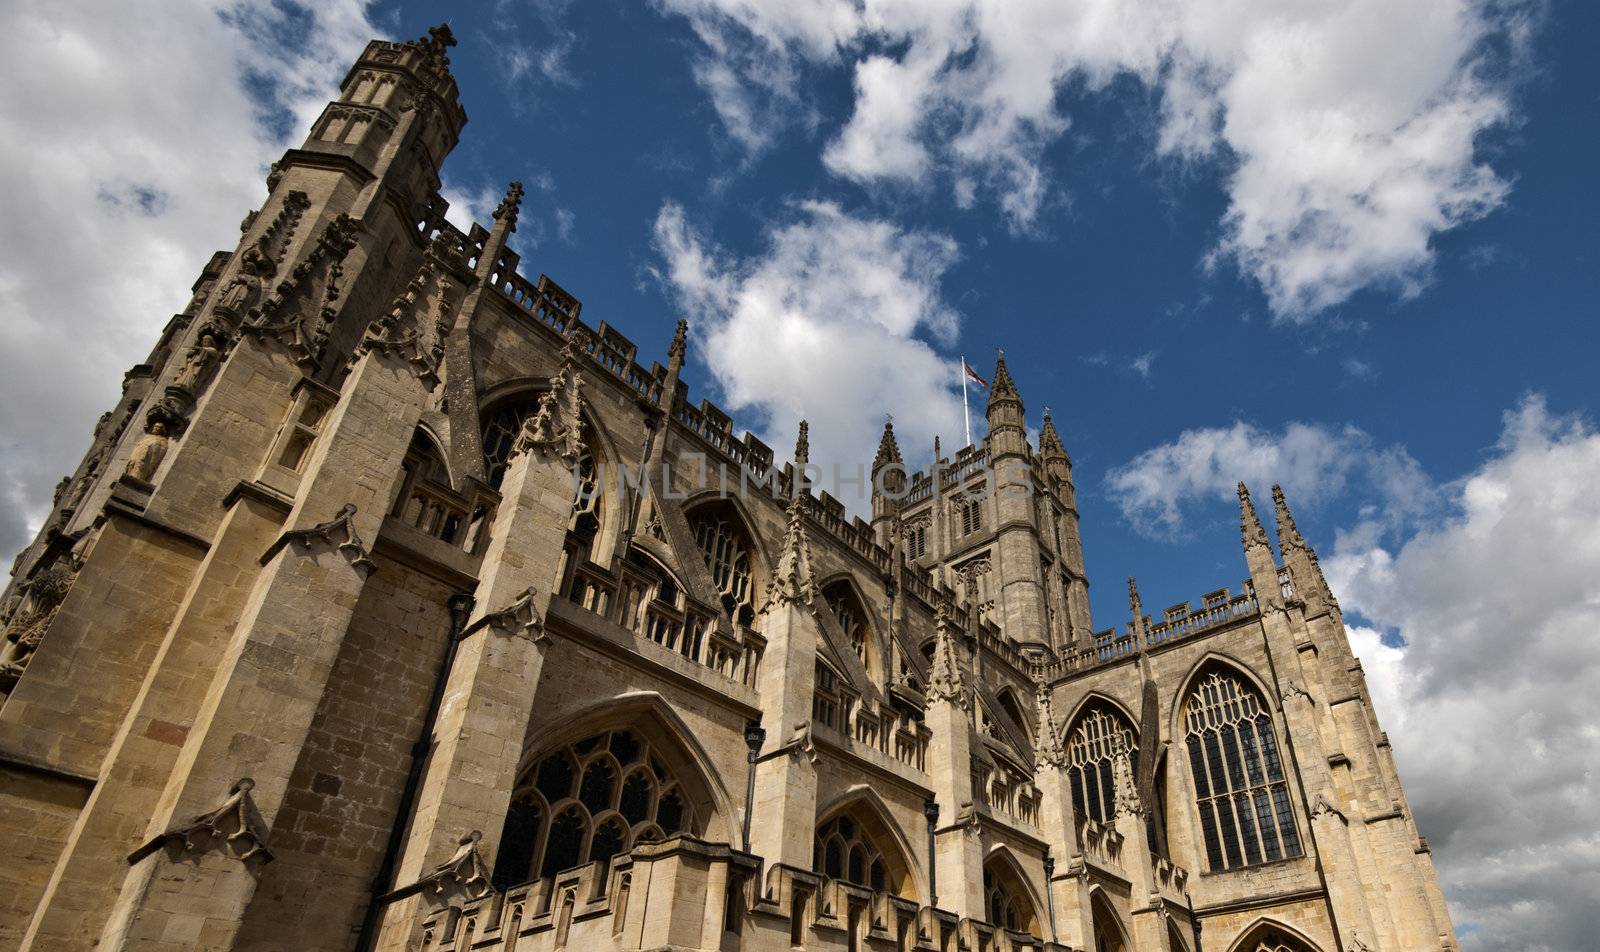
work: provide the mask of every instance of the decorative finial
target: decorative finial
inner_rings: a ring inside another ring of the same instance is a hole
[[[935,646],[930,665],[927,696],[930,701],[946,700],[967,708],[968,701],[964,687],[964,680],[954,647],[951,631],[953,624],[948,595],[941,592],[936,599],[935,622]]]
[[[811,554],[808,535],[805,528],[803,506],[800,496],[796,495],[789,505],[783,547],[777,566],[770,579],[761,611],[765,614],[789,604],[814,605],[816,589],[812,575]]]
[[[1128,578],[1128,585],[1130,609],[1136,631],[1142,624],[1143,614],[1141,600],[1135,578],[1131,574]]]
[[[807,420],[803,419],[799,421],[797,439],[794,452],[794,462],[797,467],[804,467],[809,461],[809,440],[808,436],[809,426]]]
[[[517,223],[520,206],[524,193],[524,189],[521,181],[512,181],[507,192],[493,214],[493,219],[504,223],[508,231],[514,231]]]

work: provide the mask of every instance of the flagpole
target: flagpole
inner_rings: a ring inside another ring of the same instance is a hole
[[[967,366],[962,354],[960,377],[963,396],[963,405],[965,429],[966,446],[972,446],[972,441],[970,423],[970,411],[968,401],[968,379]]]

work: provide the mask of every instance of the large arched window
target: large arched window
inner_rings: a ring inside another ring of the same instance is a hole
[[[729,513],[714,507],[696,510],[689,519],[697,543],[723,604],[735,621],[746,625],[753,621],[753,583],[751,546],[747,537],[735,519]]]
[[[558,748],[538,760],[522,777],[508,814],[494,873],[495,886],[502,889],[588,863],[605,862],[641,843],[700,829],[704,818],[697,817],[690,797],[681,787],[661,755],[635,731],[613,729]]]
[[[814,849],[814,870],[824,876],[876,890],[882,890],[907,898],[914,898],[908,865],[897,848],[885,825],[885,820],[858,801],[817,826]]]
[[[1118,754],[1126,754],[1132,766],[1138,748],[1132,726],[1121,712],[1103,701],[1095,701],[1082,712],[1069,733],[1068,746],[1068,770],[1075,810],[1079,819],[1103,823],[1110,822],[1115,816],[1114,762]]]
[[[1271,718],[1259,694],[1234,672],[1218,668],[1202,676],[1190,694],[1184,709],[1187,727],[1186,741],[1209,866],[1214,871],[1232,869],[1301,855],[1301,847]]]
[[[986,917],[989,923],[997,927],[1016,932],[1027,932],[1040,937],[1038,919],[1023,883],[1012,864],[994,856],[984,866],[983,873]]]

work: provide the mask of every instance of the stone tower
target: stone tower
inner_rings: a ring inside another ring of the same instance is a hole
[[[1048,412],[1031,447],[1024,402],[1002,356],[996,364],[986,440],[909,472],[890,424],[876,454],[870,524],[806,480],[806,431],[786,463],[709,401],[693,402],[679,374],[694,338],[680,321],[660,362],[641,363],[637,347],[546,276],[525,278],[510,248],[524,192],[513,182],[489,223],[463,232],[444,221],[438,170],[464,126],[442,26],[415,42],[369,44],[305,142],[273,165],[263,206],[245,217],[238,246],[213,256],[145,362],[132,369],[40,535],[18,558],[4,601],[0,672],[0,948],[159,950],[938,950],[1408,952],[1456,948],[1449,917],[1334,598],[1281,493],[1274,491],[1276,546],[1241,486],[1245,582],[1147,616],[1132,583],[1127,623],[1093,631],[1071,460]]]

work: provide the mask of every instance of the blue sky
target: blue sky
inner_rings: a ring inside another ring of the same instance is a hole
[[[1003,346],[1035,427],[1049,405],[1073,457],[1098,626],[1125,623],[1124,577],[1135,574],[1153,611],[1243,578],[1232,484],[1246,478],[1262,502],[1280,480],[1332,578],[1468,949],[1580,950],[1599,929],[1600,721],[1585,699],[1600,695],[1600,434],[1596,434],[1596,150],[1600,143],[1600,10],[1590,4],[1505,0],[1278,0],[1029,2],[852,0],[500,0],[494,3],[188,2],[57,4],[20,0],[0,14],[13,51],[0,67],[0,187],[8,202],[0,249],[0,541],[15,549],[47,514],[51,487],[80,457],[90,429],[215,248],[233,246],[238,218],[261,201],[265,165],[298,140],[368,37],[410,38],[447,19],[461,42],[451,55],[470,121],[443,174],[458,223],[485,218],[513,177],[529,187],[515,243],[530,277],[545,271],[638,344],[643,362],[662,358],[675,319],[692,321],[690,385],[786,452],[799,416],[811,419],[813,459],[869,460],[883,412],[892,412],[911,463],[925,464],[933,434],[959,445],[958,356],[987,374]]]

